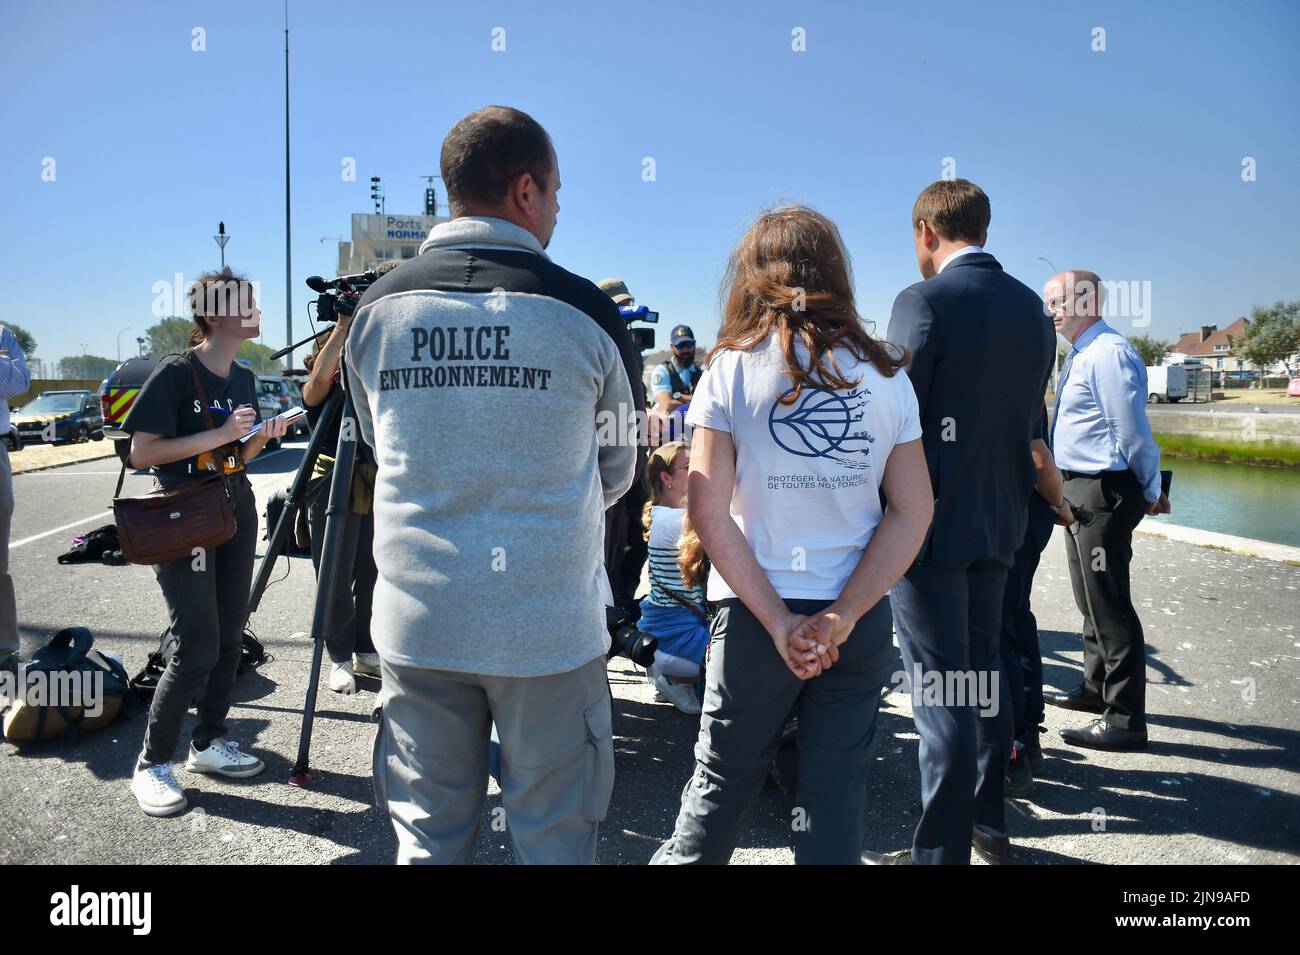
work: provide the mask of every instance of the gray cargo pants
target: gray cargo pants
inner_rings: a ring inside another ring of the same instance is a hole
[[[398,838],[397,863],[462,864],[472,861],[486,794],[491,724],[496,723],[501,743],[503,814],[496,813],[490,824],[510,832],[519,861],[526,864],[593,864],[596,857],[598,824],[606,815],[614,781],[611,706],[604,656],[568,672],[529,678],[491,676],[395,665],[381,655],[383,712],[374,750],[373,769],[377,801],[388,810]]]
[[[860,861],[866,830],[866,788],[880,696],[896,653],[892,645],[890,604],[887,596],[859,620],[832,668],[803,683],[785,665],[764,627],[738,599],[723,600],[713,624],[695,768],[684,789],[673,834],[651,859],[651,864],[726,864],[742,836],[789,717],[796,715],[799,768],[795,805],[790,818],[797,864],[855,864]],[[828,600],[785,599],[786,606],[795,613],[812,614],[830,605]]]

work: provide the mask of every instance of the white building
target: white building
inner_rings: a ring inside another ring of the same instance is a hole
[[[338,274],[352,274],[372,269],[382,262],[392,259],[404,260],[416,257],[419,247],[435,224],[449,220],[445,216],[369,214],[352,214],[352,240],[339,242]]]

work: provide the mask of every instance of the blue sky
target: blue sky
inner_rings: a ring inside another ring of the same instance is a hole
[[[549,128],[561,159],[562,211],[550,252],[561,265],[595,280],[616,274],[667,322],[687,322],[705,344],[717,333],[717,286],[730,249],[756,212],[780,199],[808,202],[837,220],[853,258],[861,312],[884,332],[896,291],[917,280],[908,214],[918,191],[941,174],[945,156],[989,193],[994,211],[988,246],[1010,272],[1037,289],[1052,271],[1037,256],[1151,286],[1151,327],[1141,330],[1167,339],[1203,323],[1226,324],[1255,304],[1300,297],[1300,158],[1299,3],[1277,2],[703,3],[498,3],[390,2],[375,4],[290,0],[294,322],[297,338],[308,333],[304,276],[334,272],[337,236],[349,232],[351,213],[369,210],[369,176],[383,177],[390,214],[422,211],[422,174],[436,173],[440,140],[458,116],[493,101],[521,107]],[[154,283],[217,265],[216,223],[226,221],[229,262],[262,283],[265,343],[284,344],[283,15],[280,2],[2,2],[0,77],[0,259],[10,274],[0,316],[30,329],[47,361],[82,351],[114,357],[119,330],[125,356],[153,318]],[[1257,180],[1242,182],[1242,158],[1254,157]],[[344,157],[356,159],[356,182],[340,177]],[[806,52],[790,49],[794,28],[806,31]],[[493,28],[505,28],[505,51],[492,51]],[[642,181],[643,158],[654,158],[656,181]],[[206,51],[192,51],[193,28],[205,30]],[[42,181],[45,157],[55,159],[55,181]],[[1105,52],[1093,51],[1095,27],[1105,28]]]

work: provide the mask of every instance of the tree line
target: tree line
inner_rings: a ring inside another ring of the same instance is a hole
[[[140,354],[155,357],[183,351],[187,347],[190,331],[195,327],[190,319],[177,316],[169,316],[149,327],[144,334]],[[94,379],[106,378],[120,364],[116,359],[90,354],[63,356],[58,362],[60,375],[65,378]],[[278,375],[282,372],[283,362],[269,358],[275,348],[246,339],[241,345],[236,358],[248,361],[253,371],[260,375]],[[36,358],[38,342],[30,332],[12,323],[6,322],[28,358]]]

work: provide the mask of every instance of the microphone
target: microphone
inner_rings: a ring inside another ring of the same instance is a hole
[[[308,287],[315,292],[322,293],[332,289],[348,290],[351,286],[358,284],[368,285],[373,283],[379,275],[375,270],[341,276],[331,280],[327,280],[318,275],[309,276],[306,280]]]
[[[350,275],[340,276],[330,281],[318,275],[310,276],[304,281],[310,289],[318,293],[323,293],[332,289],[347,290],[356,285],[369,285],[374,283],[378,278],[402,264],[401,260],[391,259],[380,263],[375,269]]]

